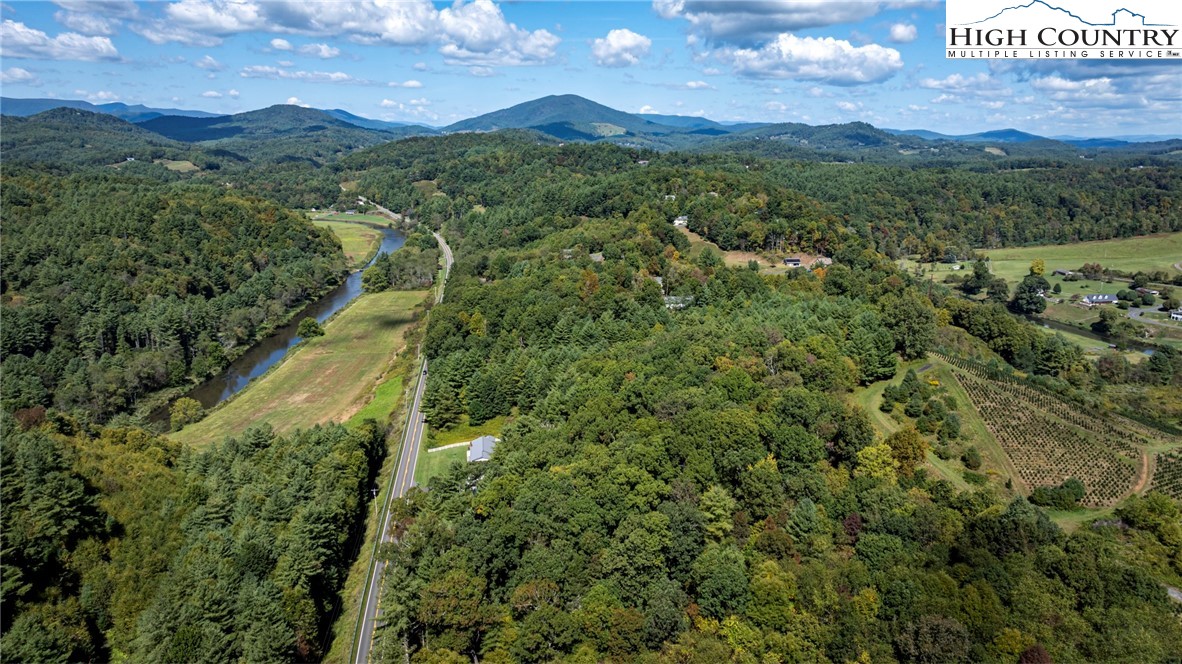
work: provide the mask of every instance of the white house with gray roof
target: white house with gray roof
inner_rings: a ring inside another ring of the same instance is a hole
[[[499,439],[486,435],[469,442],[467,453],[467,462],[481,462],[490,460],[494,448]]]

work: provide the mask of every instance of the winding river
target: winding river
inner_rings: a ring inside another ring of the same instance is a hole
[[[318,300],[308,305],[292,319],[289,324],[277,329],[273,334],[261,340],[233,362],[220,374],[196,386],[186,396],[197,400],[207,409],[220,403],[244,388],[253,379],[261,375],[278,362],[301,340],[296,331],[300,320],[310,316],[322,323],[362,293],[361,283],[362,271],[358,270],[351,273],[342,284]],[[403,245],[405,238],[399,231],[381,227],[382,237],[379,250],[375,256],[392,252]],[[372,258],[365,268],[373,263]],[[163,409],[166,418],[168,409]]]

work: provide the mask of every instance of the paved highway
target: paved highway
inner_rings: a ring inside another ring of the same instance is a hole
[[[427,361],[423,357],[418,383],[407,419],[407,424],[400,448],[398,461],[388,485],[388,490],[382,513],[379,517],[379,540],[382,545],[393,540],[389,527],[391,519],[390,508],[395,500],[402,498],[414,484],[414,474],[422,444],[425,422],[420,408],[427,377]],[[385,562],[379,559],[371,560],[369,577],[365,584],[359,630],[353,658],[354,664],[369,664],[375,630],[379,617],[382,584]],[[441,249],[443,260],[443,276],[436,293],[436,303],[442,300],[447,276],[454,261],[451,249],[439,233],[434,233]],[[388,214],[394,214],[375,204],[379,209]]]

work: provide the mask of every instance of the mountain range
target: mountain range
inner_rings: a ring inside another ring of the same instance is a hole
[[[165,139],[252,160],[305,161],[319,165],[353,150],[411,136],[520,129],[531,130],[560,141],[605,142],[658,150],[751,151],[756,154],[842,161],[853,159],[897,160],[903,158],[975,159],[986,153],[994,157],[1035,155],[1074,158],[1080,150],[1179,156],[1182,141],[1173,140],[1133,143],[1134,138],[1160,139],[1164,137],[1087,138],[1069,137],[1049,138],[1011,128],[954,136],[923,129],[881,129],[862,122],[815,126],[797,123],[754,123],[726,124],[702,117],[627,113],[572,94],[546,96],[439,128],[369,119],[341,109],[322,110],[284,104],[233,115],[218,115],[197,111],[134,106],[118,103],[96,105],[77,100],[0,98],[0,114],[41,118],[49,108],[66,108],[120,118],[131,124],[119,131],[138,128]],[[56,123],[68,118],[59,115],[51,116]]]

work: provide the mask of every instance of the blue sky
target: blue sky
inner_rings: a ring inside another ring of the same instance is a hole
[[[184,0],[168,3],[135,3],[128,0],[63,0],[59,2],[6,2],[1,3],[0,68],[5,96],[75,98],[234,113],[284,102],[343,109],[367,117],[441,125],[549,94],[575,93],[625,111],[707,116],[715,120],[830,123],[860,120],[884,127],[923,128],[955,133],[1010,127],[1047,135],[1173,134],[1182,128],[1182,63],[946,60],[944,56],[944,3],[929,0],[851,1],[670,0],[607,2],[526,2],[394,0],[319,2],[304,0]],[[1123,5],[1153,8],[1151,0],[1131,0]],[[1065,6],[1102,0],[1061,0]]]

